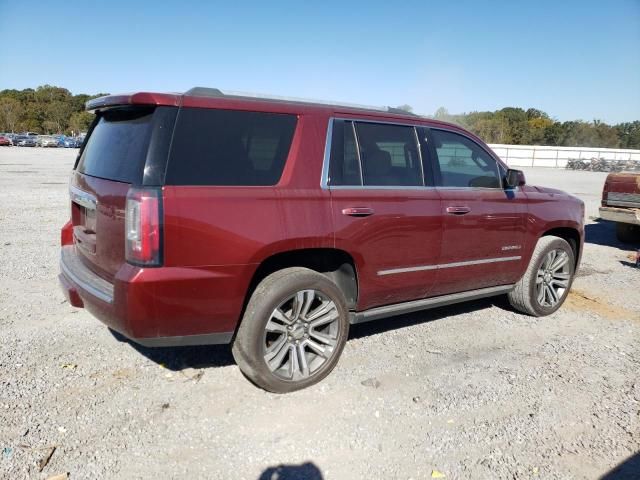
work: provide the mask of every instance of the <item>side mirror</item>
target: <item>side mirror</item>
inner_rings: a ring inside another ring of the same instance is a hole
[[[514,188],[525,185],[526,181],[525,176],[523,171],[514,169],[508,169],[505,176],[505,188]]]

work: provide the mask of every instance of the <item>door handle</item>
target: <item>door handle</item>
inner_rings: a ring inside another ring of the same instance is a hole
[[[446,208],[446,212],[449,214],[456,215],[464,215],[471,212],[471,209],[467,206],[451,206]]]
[[[342,209],[342,214],[344,215],[356,217],[364,217],[372,215],[375,213],[373,209],[368,207],[350,207]]]

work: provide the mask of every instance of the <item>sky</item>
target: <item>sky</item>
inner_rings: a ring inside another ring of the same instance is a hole
[[[380,106],[411,105],[418,114],[433,114],[440,106],[452,113],[493,110],[509,106],[541,109],[559,121],[597,119],[610,123],[640,120],[640,0],[432,1],[303,1],[172,1],[100,0],[30,1],[0,0],[0,88],[33,88],[45,84],[56,85],[77,93],[152,91],[180,92],[196,86]]]

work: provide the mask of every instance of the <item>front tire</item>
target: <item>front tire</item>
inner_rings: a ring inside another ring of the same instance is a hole
[[[306,268],[295,267],[281,270],[269,275],[258,284],[250,299],[233,344],[232,351],[235,359],[242,372],[257,385],[268,391],[276,393],[286,393],[305,388],[319,382],[331,372],[337,363],[347,340],[349,327],[349,314],[344,295],[334,283],[322,274]]]
[[[510,303],[515,309],[526,314],[538,317],[552,314],[564,303],[572,284],[575,271],[575,255],[570,245],[564,239],[553,236],[546,236],[539,239],[533,253],[528,267],[524,275],[516,284],[514,289],[508,295]]]

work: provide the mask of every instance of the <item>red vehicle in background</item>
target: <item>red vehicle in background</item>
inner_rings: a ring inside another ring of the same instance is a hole
[[[612,221],[616,223],[616,231],[617,237],[621,242],[628,243],[640,242],[640,173],[610,173],[607,178],[604,185],[602,197],[602,205],[600,208],[600,216],[602,219]]]
[[[7,137],[0,135],[0,146],[12,146],[12,144],[11,140]]]
[[[104,97],[87,102],[96,117],[74,167],[70,182],[71,219],[62,230],[61,284],[72,305],[86,308],[111,328],[145,346],[233,343],[233,355],[244,374],[259,386],[278,393],[296,390],[318,382],[334,368],[347,339],[350,324],[493,295],[507,295],[513,307],[532,316],[549,315],[564,302],[581,259],[584,234],[584,203],[558,190],[527,185],[522,172],[509,169],[481,140],[458,126],[392,110],[227,95],[216,89],[195,88],[183,95],[148,93]]]

